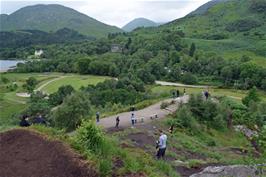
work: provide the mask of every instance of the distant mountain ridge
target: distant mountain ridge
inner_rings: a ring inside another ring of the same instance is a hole
[[[160,25],[161,24],[163,23],[157,23],[148,19],[144,18],[137,18],[133,20],[128,23],[124,26],[121,28],[125,31],[129,32],[134,30],[140,27],[155,27]]]
[[[108,25],[98,21],[92,18],[73,9],[60,5],[55,4],[43,5],[39,5],[27,6],[20,9],[9,15],[3,14],[0,15],[1,24],[0,31],[25,30],[39,30],[47,32],[56,31],[63,28],[68,28],[79,32],[84,35],[95,37],[104,37],[109,33],[122,32],[122,30],[117,27]]]

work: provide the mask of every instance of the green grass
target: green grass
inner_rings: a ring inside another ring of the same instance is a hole
[[[238,101],[242,101],[240,100],[245,97],[248,91],[244,90],[226,89],[214,88],[210,87],[209,90],[211,96],[217,96],[219,97],[224,96],[228,96]],[[182,94],[185,87],[169,86],[164,86],[156,85],[151,88],[151,92],[154,94],[156,94],[159,96],[166,96],[170,97],[172,96],[171,91],[178,89],[180,92],[180,94]],[[200,93],[205,90],[201,88],[186,88],[186,93],[189,94],[195,94]],[[258,91],[258,93],[260,97],[263,101],[266,101],[266,93],[263,91]]]
[[[85,75],[66,75],[66,77],[60,78],[50,83],[41,89],[43,91],[50,94],[57,91],[59,87],[63,86],[64,85],[69,85],[73,86],[75,90],[81,89],[79,88],[83,86],[85,87],[89,85],[95,85],[100,82],[102,82],[110,77],[99,76]],[[52,79],[48,80],[46,81],[48,82]],[[45,84],[45,81],[44,83],[41,84]]]

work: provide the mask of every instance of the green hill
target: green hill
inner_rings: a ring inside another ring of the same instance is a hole
[[[144,18],[137,18],[133,20],[128,23],[123,27],[121,28],[125,31],[129,32],[135,30],[136,28],[143,27],[151,27],[158,26],[160,25],[148,19]]]
[[[51,4],[53,5],[37,5],[24,7],[9,15],[3,14],[0,16],[1,26],[1,31],[22,30],[24,29],[29,30],[39,30],[48,32],[52,31],[54,32],[58,30],[63,28],[67,28],[75,30],[84,35],[95,37],[102,37],[107,35],[108,33],[121,32],[122,30],[114,26],[110,26],[100,22],[84,14],[78,12],[70,8],[59,5]]]
[[[217,1],[212,1],[202,6],[195,11],[183,18],[174,21],[162,27],[163,28],[170,29],[176,31],[184,31],[187,42],[194,42],[200,48],[204,50],[213,51],[222,55],[227,58],[240,57],[238,56],[247,55],[255,59],[258,63],[262,63],[266,66],[266,0],[219,0]]]

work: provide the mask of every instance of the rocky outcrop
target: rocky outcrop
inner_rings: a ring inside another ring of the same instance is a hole
[[[195,174],[194,174],[189,177],[259,177],[259,175],[257,173],[257,169],[249,166],[241,165],[232,165],[230,166],[210,166],[205,168],[202,172]]]

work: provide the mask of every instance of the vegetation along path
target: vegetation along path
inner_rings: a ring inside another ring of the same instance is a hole
[[[178,108],[179,103],[183,102],[184,103],[188,102],[189,96],[187,95],[184,96],[176,98],[174,103],[170,105],[165,109],[161,109],[161,104],[164,102],[170,103],[174,100],[172,99],[168,99],[157,103],[141,110],[135,111],[134,112],[135,116],[137,120],[137,124],[140,123],[145,123],[149,122],[154,119],[158,119],[163,118],[177,110]],[[116,115],[104,118],[101,119],[98,125],[102,126],[105,128],[111,128],[115,126],[115,121],[117,116],[119,116],[120,120],[120,122],[119,126],[122,127],[127,127],[131,126],[131,113],[133,112],[125,112]]]

